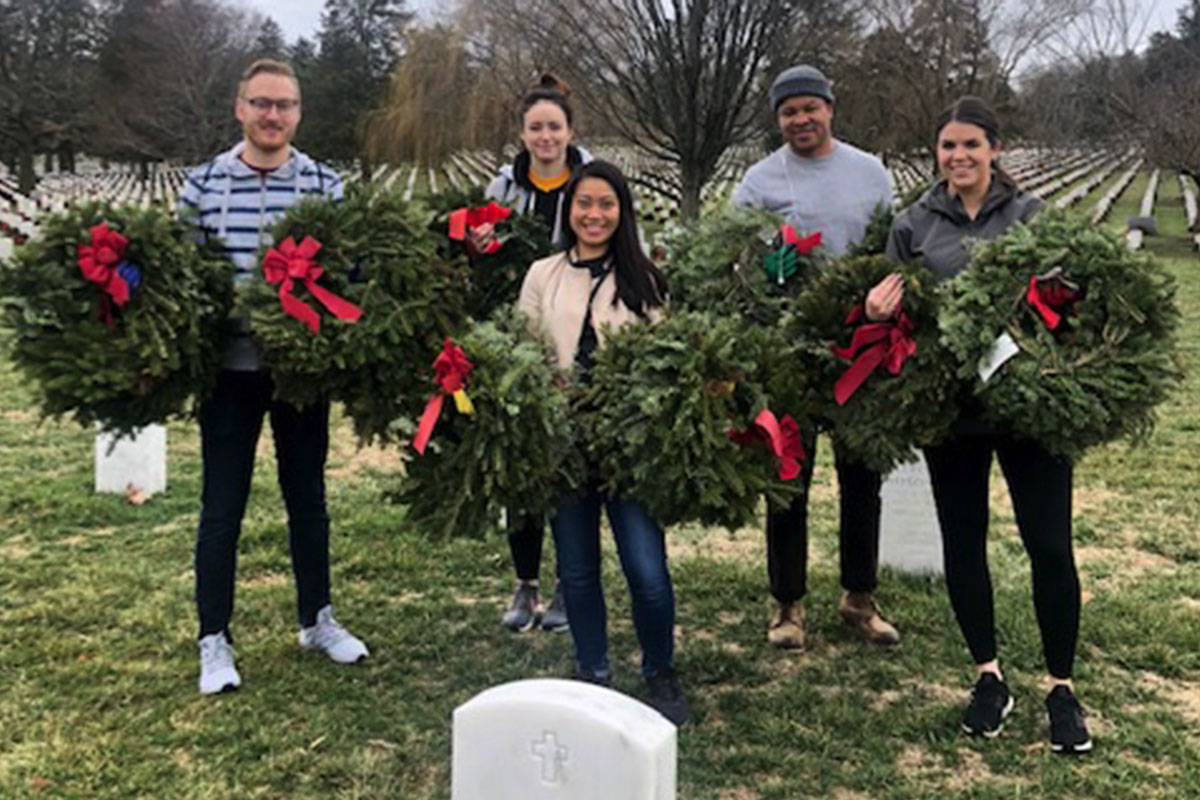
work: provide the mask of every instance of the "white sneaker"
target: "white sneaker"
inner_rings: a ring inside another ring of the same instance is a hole
[[[318,612],[316,622],[313,626],[301,629],[299,633],[299,643],[303,648],[323,651],[332,661],[343,664],[353,664],[368,657],[369,651],[363,642],[351,634],[334,619],[331,605],[327,605]]]
[[[199,639],[200,665],[199,692],[204,695],[215,694],[236,690],[242,683],[234,663],[234,654],[232,646],[224,633],[215,633]]]

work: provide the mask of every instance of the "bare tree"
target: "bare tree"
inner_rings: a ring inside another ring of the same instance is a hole
[[[886,154],[907,154],[929,146],[931,125],[938,112],[961,94],[980,95],[1002,109],[1013,106],[1015,77],[1034,62],[1039,52],[1091,0],[864,0],[864,14],[868,22],[857,57],[846,65],[847,77],[856,90],[848,103],[839,98],[840,112],[853,129],[867,133],[864,143]]]
[[[508,20],[547,61],[560,65],[587,107],[625,140],[648,155],[678,167],[680,208],[683,218],[694,218],[699,212],[701,188],[714,173],[720,158],[731,145],[745,141],[755,130],[759,105],[764,98],[763,69],[785,45],[790,30],[789,14],[797,4],[783,0],[529,0]]]
[[[11,0],[0,5],[0,143],[18,167],[20,191],[29,193],[35,184],[34,157],[38,150],[70,149],[80,134],[84,92],[94,67],[97,32],[95,11],[87,0]]]
[[[261,20],[216,0],[133,0],[115,17],[113,31],[102,54],[100,93],[109,100],[94,107],[98,132],[95,149],[112,156],[137,158],[143,162],[164,159],[199,161],[227,143],[236,130],[232,109],[236,80],[252,56]]]

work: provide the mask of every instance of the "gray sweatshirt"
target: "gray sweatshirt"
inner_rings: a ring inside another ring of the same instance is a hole
[[[740,206],[760,207],[781,215],[802,234],[821,233],[823,245],[832,256],[840,256],[861,239],[877,205],[891,205],[892,193],[887,173],[879,159],[845,142],[835,140],[834,152],[824,157],[803,157],[796,154],[786,144],[749,168],[733,195],[732,204]]]

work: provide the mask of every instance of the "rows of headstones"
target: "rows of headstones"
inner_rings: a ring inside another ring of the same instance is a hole
[[[38,186],[29,197],[19,194],[14,180],[0,171],[0,238],[23,239],[34,233],[38,214],[60,210],[81,201],[97,198],[146,206],[157,204],[173,206],[186,178],[187,167],[167,166],[154,169],[147,180],[134,168],[107,169],[97,162],[84,161],[76,174],[49,173],[41,176]],[[1025,189],[1047,197],[1070,185],[1075,187],[1072,200],[1063,204],[1079,202],[1104,181],[1098,177],[1115,159],[1106,151],[1022,148],[1006,154],[1006,167]],[[437,168],[412,164],[377,166],[368,179],[391,188],[399,185],[408,199],[420,191],[467,190],[485,187],[512,153],[497,156],[485,151],[455,153]],[[630,177],[636,190],[641,221],[660,229],[676,227],[680,220],[678,169],[673,165],[628,148],[600,143],[594,153],[619,165]],[[702,208],[711,208],[726,202],[744,171],[757,157],[750,147],[730,148],[719,162],[715,174],[701,192]],[[929,167],[919,158],[892,158],[887,165],[898,197],[930,181]],[[358,165],[348,165],[341,171],[348,184],[364,179]]]

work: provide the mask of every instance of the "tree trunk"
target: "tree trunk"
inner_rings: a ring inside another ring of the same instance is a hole
[[[60,147],[58,155],[59,167],[60,172],[75,174],[76,168],[75,150],[72,142],[66,140]]]
[[[19,176],[19,192],[26,195],[31,194],[36,185],[36,178],[34,166],[35,153],[33,143],[23,143],[20,148],[18,172]]]
[[[144,185],[150,180],[150,164],[149,159],[142,157],[139,160],[139,182]]]
[[[701,193],[706,177],[702,168],[698,165],[684,162],[681,166],[681,187],[680,216],[681,221],[686,222],[693,221],[699,217],[701,206]]]
[[[44,154],[43,169],[43,174],[48,174],[54,172],[55,163],[54,160],[54,151],[46,151]]]

